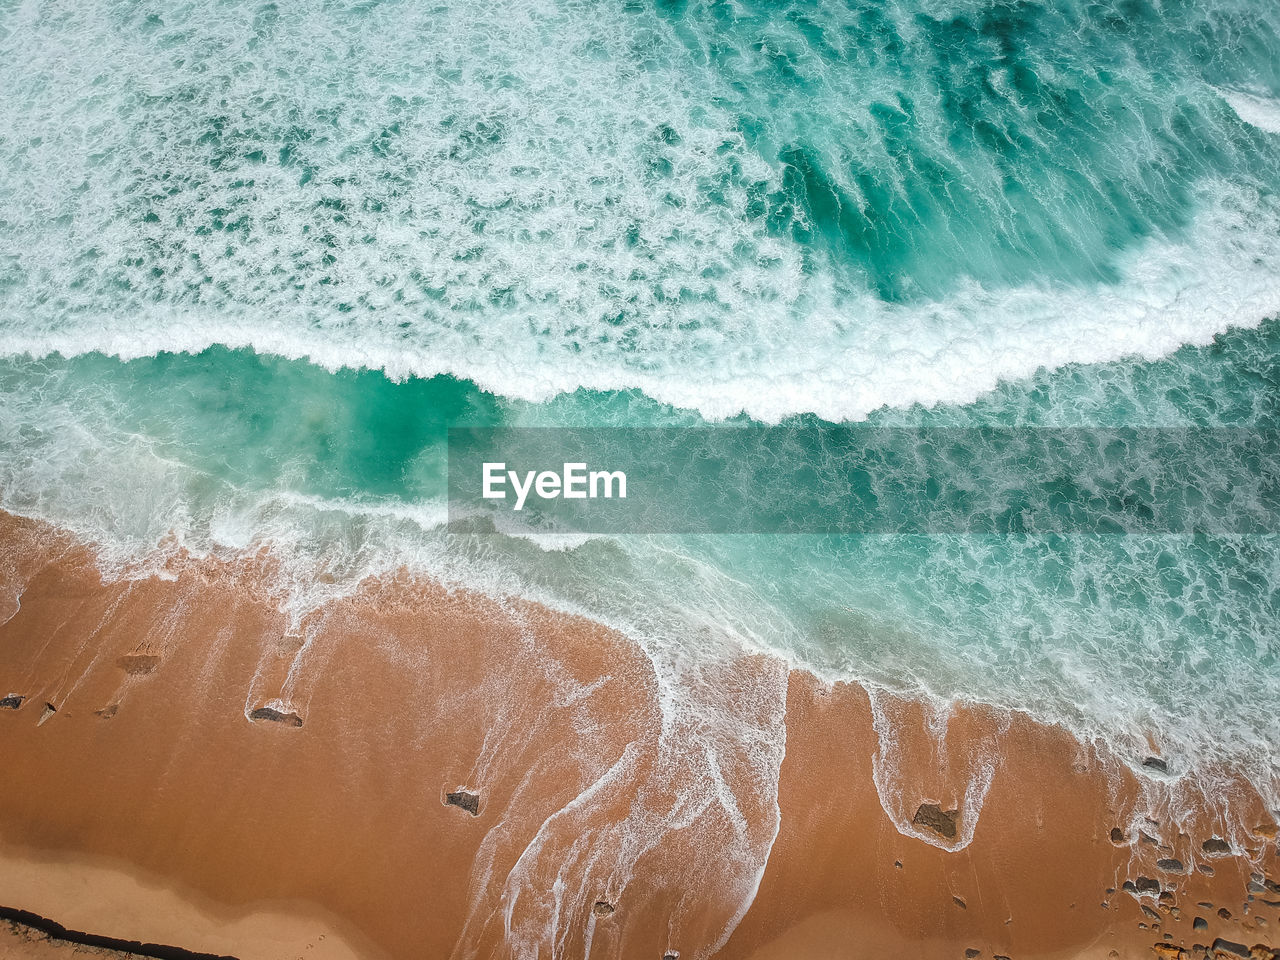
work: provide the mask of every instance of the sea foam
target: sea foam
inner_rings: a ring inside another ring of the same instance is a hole
[[[1269,133],[1280,134],[1280,101],[1270,97],[1257,95],[1241,91],[1219,90],[1218,92],[1243,121]]]

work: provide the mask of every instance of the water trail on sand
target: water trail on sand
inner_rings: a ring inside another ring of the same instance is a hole
[[[954,705],[926,697],[906,701],[874,686],[868,688],[877,747],[873,755],[873,778],[882,808],[899,832],[953,853],[972,843],[981,808],[1000,763],[999,738],[1001,720],[993,720],[990,729],[963,733],[948,740],[948,720]],[[931,816],[926,810],[926,805],[936,812]]]
[[[454,953],[456,960],[483,956],[497,937],[512,958],[567,957],[584,948],[588,955],[603,923],[625,938],[629,904],[655,890],[679,891],[667,921],[670,948],[683,957],[703,958],[713,955],[726,941],[753,900],[781,822],[776,793],[785,746],[786,666],[774,658],[748,657],[727,637],[716,637],[708,625],[695,662],[671,647],[641,643],[655,679],[653,711],[636,740],[577,795],[546,818],[507,872],[493,869],[507,826],[499,822],[486,837],[471,878],[471,912]],[[521,809],[518,794],[510,809]],[[521,784],[536,792],[539,783]],[[585,928],[585,948],[578,944]]]

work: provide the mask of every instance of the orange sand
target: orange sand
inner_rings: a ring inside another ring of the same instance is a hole
[[[167,578],[103,584],[90,551],[49,526],[0,515],[0,693],[25,696],[18,710],[0,709],[0,904],[37,912],[72,928],[253,959],[578,957],[703,958],[732,929],[717,957],[765,960],[841,958],[1073,957],[1189,956],[1220,938],[1271,952],[1280,924],[1275,818],[1259,806],[1247,813],[1261,828],[1242,855],[1207,859],[1200,844],[1223,829],[1207,807],[1181,823],[1148,824],[1154,842],[1111,843],[1110,829],[1129,825],[1142,798],[1132,774],[1111,770],[1064,732],[983,708],[955,711],[941,752],[918,704],[883,700],[896,734],[890,809],[908,825],[921,802],[955,810],[978,764],[999,761],[969,845],[953,853],[901,832],[882,807],[872,775],[877,740],[868,692],[854,685],[826,686],[801,671],[786,676],[786,747],[777,799],[781,820],[757,894],[735,928],[748,868],[727,854],[734,839],[768,843],[775,827],[773,798],[752,787],[749,736],[717,743],[718,764],[729,774],[723,806],[689,807],[679,728],[664,734],[653,669],[636,644],[591,622],[400,579],[318,611],[293,635],[266,590],[270,558],[176,563]],[[782,668],[765,657],[743,656],[717,666],[716,689],[756,690]],[[1211,864],[1214,876],[1157,868],[1157,859]],[[0,957],[52,955],[21,943],[2,935]],[[1160,882],[1141,902],[1119,888],[1143,876]],[[444,800],[459,789],[479,796],[476,816]],[[248,717],[268,705],[283,722]]]

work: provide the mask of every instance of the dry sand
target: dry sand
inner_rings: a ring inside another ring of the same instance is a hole
[[[897,735],[891,756],[880,752],[869,692],[855,685],[828,686],[798,670],[786,676],[786,746],[776,804],[746,783],[752,768],[732,737],[722,745],[736,820],[689,806],[671,754],[680,750],[679,731],[664,730],[653,668],[637,645],[601,626],[519,602],[501,603],[402,578],[328,606],[293,632],[266,589],[270,558],[175,563],[167,576],[104,584],[90,550],[46,525],[0,515],[0,694],[25,697],[17,709],[0,709],[0,905],[36,912],[70,928],[254,960],[524,956],[653,958],[704,956],[731,930],[717,956],[760,960],[1129,957],[1231,954],[1234,943],[1265,957],[1280,939],[1280,878],[1273,817],[1241,786],[1232,798],[1235,814],[1258,825],[1241,849],[1212,857],[1203,844],[1229,830],[1212,802],[1168,820],[1130,773],[1098,758],[1063,731],[980,707],[954,710],[940,746],[922,705],[878,696],[880,717]],[[778,830],[754,899],[740,920],[742,870],[728,854],[735,830],[769,841]],[[740,690],[781,668],[768,658],[744,655],[717,666],[717,687]],[[0,957],[52,957],[72,950],[0,927]],[[989,764],[993,772],[979,816],[967,814],[963,796]],[[1130,824],[1151,812],[1147,841]]]

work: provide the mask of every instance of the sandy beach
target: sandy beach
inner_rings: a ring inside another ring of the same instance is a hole
[[[0,758],[0,906],[34,912],[71,929],[251,960],[526,956],[649,958],[985,958],[1274,957],[1280,940],[1280,875],[1274,814],[1223,770],[1221,793],[1188,807],[1180,793],[1143,790],[1138,776],[1059,729],[975,705],[939,718],[921,705],[844,683],[831,685],[760,655],[744,654],[715,666],[726,697],[761,683],[785,682],[785,748],[775,796],[752,781],[751,732],[766,727],[743,696],[742,736],[724,738],[720,769],[742,772],[717,806],[683,804],[680,729],[664,729],[655,675],[638,646],[601,626],[521,602],[499,602],[406,578],[371,584],[291,628],[268,591],[270,556],[199,562],[177,555],[163,576],[104,583],[92,550],[60,530],[7,515],[0,518],[0,697]],[[57,957],[71,951],[12,924],[0,927],[0,957]],[[769,849],[763,876],[746,876],[725,852],[744,835]]]

